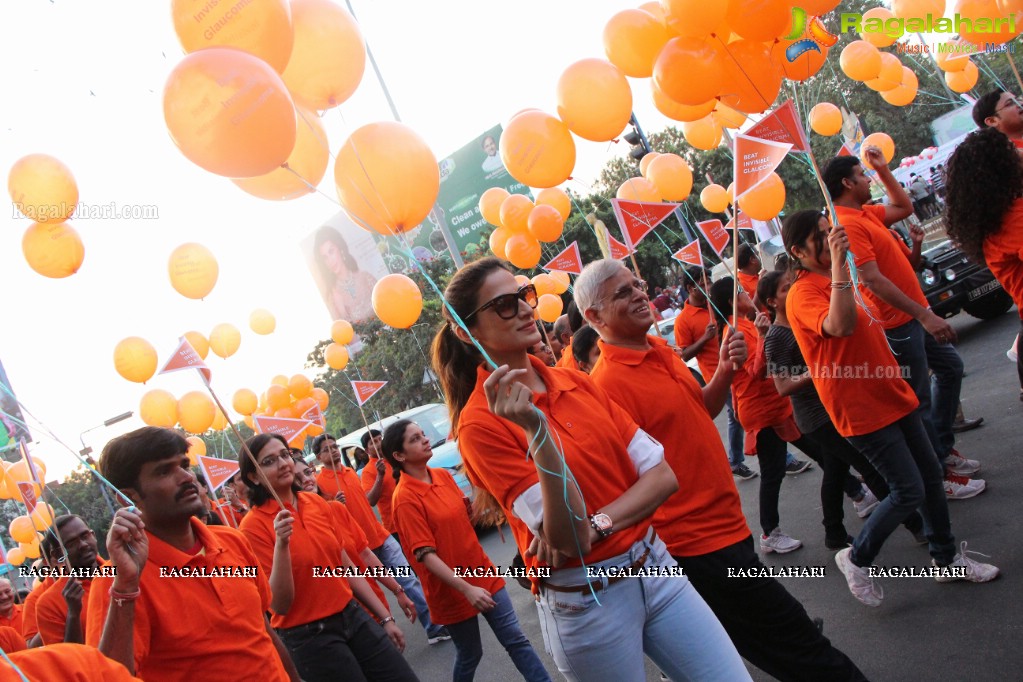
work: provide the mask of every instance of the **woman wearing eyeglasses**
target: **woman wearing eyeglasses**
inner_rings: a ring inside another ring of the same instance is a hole
[[[404,637],[392,617],[363,577],[352,576],[353,564],[343,547],[350,542],[347,529],[327,502],[314,493],[302,492],[295,479],[293,458],[283,437],[275,434],[259,434],[247,440],[245,445],[258,462],[258,469],[244,452],[239,456],[240,474],[250,493],[251,508],[239,528],[250,541],[262,570],[268,572],[271,591],[271,623],[289,651],[302,679],[308,682],[326,682],[342,678],[404,680],[418,679],[400,653],[404,648]],[[360,609],[354,597],[364,604],[373,617]],[[283,510],[273,496],[271,489],[284,504]]]
[[[451,420],[469,478],[496,498],[510,522],[518,546],[530,569],[550,569],[549,576],[534,583],[545,642],[561,672],[568,680],[644,679],[644,652],[673,680],[749,680],[749,674],[721,626],[650,528],[652,511],[679,487],[672,471],[664,461],[662,447],[636,427],[632,419],[581,373],[548,367],[526,352],[540,337],[532,314],[538,298],[532,285],[520,287],[501,261],[488,257],[460,269],[446,289],[445,300],[469,330],[463,329],[446,308],[446,322],[433,342],[433,364],[448,397]],[[499,368],[494,371],[472,341],[476,341]],[[645,295],[637,305],[650,305]]]

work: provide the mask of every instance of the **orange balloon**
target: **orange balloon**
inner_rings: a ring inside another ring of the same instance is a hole
[[[284,0],[250,0],[230,5],[226,3],[220,6],[207,0],[172,0],[171,10],[174,27],[183,48],[188,53],[210,47],[227,47],[236,48],[254,55],[267,62],[279,73],[283,70],[291,54],[293,39],[293,31],[288,3]]]
[[[329,405],[329,395],[324,389],[317,387],[311,391],[310,395],[317,403],[321,411],[326,411]]]
[[[420,226],[433,208],[439,191],[440,177],[436,158],[422,138],[410,128],[400,123],[386,121],[368,124],[356,130],[346,141],[336,156],[334,175],[340,202],[346,213],[361,226],[384,235],[398,234]]]
[[[557,209],[547,205],[538,205],[531,210],[528,219],[528,232],[540,242],[553,242],[561,237],[564,221]]]
[[[290,92],[307,108],[321,111],[338,106],[354,94],[363,77],[366,55],[365,43],[357,22],[348,11],[329,0],[291,0],[292,20],[294,28],[294,43],[291,55],[282,76]]]
[[[563,302],[560,296],[550,293],[539,296],[537,311],[539,318],[545,322],[553,323],[561,316],[563,309]]]
[[[646,177],[647,170],[651,162],[661,154],[657,152],[649,152],[643,156],[639,163],[640,174],[644,177]]]
[[[711,213],[723,213],[729,204],[728,194],[723,186],[716,184],[712,184],[707,186],[701,191],[700,198],[701,203],[706,210]]]
[[[639,78],[646,78],[652,75],[653,65],[660,51],[671,36],[665,26],[659,18],[641,9],[626,9],[612,16],[605,26],[603,34],[604,47],[608,60],[628,76]]]
[[[349,360],[349,353],[346,347],[336,343],[330,343],[324,351],[324,359],[327,365],[332,369],[340,371],[345,369]]]
[[[530,284],[530,279],[524,275],[519,274],[514,277],[517,283],[520,288],[529,284]]]
[[[536,289],[538,297],[541,297],[546,294],[551,294],[555,293],[555,280],[550,274],[542,273],[533,277],[530,281]]]
[[[800,0],[799,6],[812,16],[821,16],[835,9],[841,0]]]
[[[43,502],[39,502],[33,512],[29,515],[34,527],[38,531],[44,531],[51,526],[56,515],[53,507],[47,503]]]
[[[902,84],[903,76],[903,65],[897,56],[891,53],[881,53],[882,66],[878,75],[875,79],[864,82],[870,89],[880,92],[885,92],[897,87]]]
[[[329,148],[327,134],[316,112],[297,107],[297,133],[294,147],[283,165],[264,175],[248,178],[231,179],[233,183],[247,193],[260,198],[277,201],[292,200],[314,192],[326,173],[329,157]]]
[[[682,125],[683,134],[687,142],[694,147],[701,150],[708,151],[715,148],[720,144],[722,137],[722,131],[719,125],[714,120],[712,116],[708,115],[702,119],[692,122],[684,122]]]
[[[254,431],[255,429],[255,425],[253,416],[244,416],[243,421],[248,427],[250,429]]]
[[[821,102],[813,107],[809,113],[809,119],[812,130],[818,134],[824,136],[831,136],[841,132],[843,121],[841,110],[836,106],[828,102]]]
[[[269,173],[287,160],[296,143],[296,121],[294,105],[281,77],[265,62],[251,54],[230,48],[213,47],[187,55],[170,73],[164,89],[164,117],[172,139],[188,160],[213,173],[232,178],[252,177]]]
[[[129,381],[140,383],[146,383],[156,372],[158,359],[156,350],[150,343],[143,338],[132,336],[121,340],[114,348],[114,363],[116,372]]]
[[[771,173],[767,178],[753,189],[748,191],[739,201],[739,206],[743,213],[755,220],[766,221],[773,219],[784,208],[786,193],[784,185],[780,177],[775,173]]]
[[[162,389],[153,389],[144,394],[140,401],[139,410],[140,416],[144,423],[150,426],[169,428],[173,427],[177,422],[177,399],[170,393]]]
[[[963,70],[956,72],[945,73],[944,76],[946,82],[950,89],[958,93],[963,93],[967,92],[975,87],[979,78],[979,70],[975,63],[969,60]]]
[[[567,220],[570,216],[572,207],[570,198],[564,191],[559,188],[546,188],[540,190],[536,196],[535,205],[548,205],[557,209],[563,220]]]
[[[890,136],[882,132],[878,132],[867,136],[862,142],[861,150],[861,160],[865,167],[872,168],[863,155],[867,147],[875,146],[880,148],[887,164],[891,162],[895,154],[895,147],[894,142]]]
[[[932,51],[937,65],[945,72],[954,72],[963,70],[966,64],[969,60],[969,53],[960,49],[966,45],[965,41],[948,41],[945,43],[935,45]]]
[[[505,251],[508,261],[520,269],[527,270],[534,268],[539,262],[542,252],[539,242],[529,234],[516,233],[509,238],[505,246]]]
[[[15,209],[24,216],[39,223],[61,223],[71,218],[77,205],[79,195],[76,182],[69,168],[57,158],[44,154],[37,153],[21,157],[11,168],[8,178],[8,189]]]
[[[279,386],[283,388],[287,388],[289,380],[288,377],[282,374],[279,374],[274,376],[271,380],[271,385]]]
[[[18,566],[24,563],[26,556],[20,547],[13,547],[6,553],[6,562],[14,566]]]
[[[189,436],[185,438],[189,445],[186,454],[189,456],[190,460],[195,456],[207,454],[207,447],[204,440],[200,437],[196,436]]]
[[[738,129],[747,119],[746,115],[733,109],[719,101],[712,113],[712,118],[721,128]]]
[[[904,33],[904,31],[884,32],[874,32],[864,31],[859,34],[862,39],[879,48],[887,47],[895,43]],[[878,20],[885,22],[890,19],[894,18],[894,13],[883,7],[875,7],[864,13],[862,17],[864,24],[869,20]]]
[[[506,189],[499,187],[488,188],[480,197],[479,204],[480,213],[487,222],[495,226],[501,226],[500,211],[503,201],[510,195]]]
[[[209,336],[210,349],[218,356],[225,359],[235,353],[240,346],[241,338],[240,331],[233,325],[229,323],[221,323],[214,327]]]
[[[572,132],[587,140],[602,142],[617,138],[628,124],[632,114],[632,92],[625,75],[617,66],[605,60],[590,58],[573,63],[562,74],[557,83],[557,114]]]
[[[813,44],[818,48],[801,51],[792,62],[788,58],[788,51],[798,40],[781,40],[772,47],[772,59],[782,70],[785,78],[798,82],[805,81],[818,73],[826,61],[829,51],[829,47]]]
[[[271,384],[266,391],[267,397],[267,403],[268,411],[276,411],[288,406],[290,403],[290,395],[286,387],[275,384]]]
[[[569,178],[574,168],[576,155],[575,144],[568,126],[558,118],[537,110],[529,110],[520,113],[512,118],[502,132],[499,146],[502,161],[511,176],[528,187],[547,188],[559,185]]]
[[[295,374],[289,379],[288,386],[289,392],[294,399],[299,400],[307,397],[313,388],[311,380],[303,374]]]
[[[620,200],[657,203],[662,200],[655,185],[645,178],[638,177],[634,177],[625,180],[620,186],[616,193],[616,197]]]
[[[213,253],[203,245],[195,243],[187,243],[179,246],[172,251],[168,263],[168,270],[171,283],[173,287],[178,293],[187,298],[198,300],[204,298],[211,292],[217,281],[219,273],[219,266]]]
[[[762,42],[772,40],[783,34],[791,22],[791,4],[782,0],[729,0],[726,16],[727,24],[731,31],[744,39]]]
[[[236,391],[233,397],[232,406],[235,411],[244,416],[250,416],[258,408],[258,399],[255,393],[248,389],[243,388]]]
[[[693,179],[692,172],[687,162],[680,156],[673,154],[661,154],[648,166],[647,178],[653,185],[660,197],[665,201],[686,201],[692,189]]]
[[[845,75],[854,80],[862,82],[876,78],[881,70],[881,58],[878,49],[873,45],[864,40],[858,40],[850,43],[843,49],[840,58],[840,66]]]
[[[571,283],[569,273],[557,271],[552,271],[550,276],[554,282],[554,293],[559,295],[565,293],[568,289]]]
[[[654,66],[653,79],[658,89],[671,100],[689,106],[699,105],[717,96],[720,92],[726,69],[722,54],[709,39],[678,37],[669,41],[662,50]]]
[[[764,112],[775,100],[780,90],[784,72],[771,58],[770,45],[760,42],[745,40],[739,40],[721,47],[726,53],[724,60],[725,67],[724,84],[720,87],[722,101],[732,108],[747,114]]]
[[[20,543],[30,543],[36,538],[36,532],[31,518],[27,515],[23,515],[15,518],[10,522],[8,530],[12,539]]]
[[[691,37],[706,37],[720,27],[725,21],[729,3],[719,0],[710,3],[705,0],[661,0],[661,5],[665,12],[668,27],[681,35]]]
[[[727,186],[726,191],[729,205],[734,205],[734,193],[735,185],[734,181]]]
[[[507,231],[514,233],[525,233],[528,229],[528,222],[529,216],[534,207],[534,203],[524,194],[510,194],[502,203],[500,211],[500,223]]]
[[[347,345],[351,343],[354,337],[354,330],[350,322],[343,320],[337,320],[332,323],[331,332],[331,337],[334,342],[343,345]]]
[[[196,331],[188,331],[182,335],[187,339],[194,350],[198,353],[201,358],[205,360],[209,352],[209,342],[205,336]]]
[[[656,108],[665,116],[673,120],[681,122],[692,122],[711,114],[718,102],[715,98],[702,103],[691,106],[676,102],[663,93],[657,86],[656,81],[651,80],[652,97]]]
[[[945,0],[893,0],[892,5],[892,9],[896,17],[905,18],[924,18],[927,14],[931,14],[936,18],[944,15],[945,4]]]
[[[494,255],[501,260],[507,260],[506,252],[505,250],[508,239],[512,236],[512,232],[506,228],[502,227],[498,227],[490,236],[488,240],[489,247]]]
[[[957,0],[953,7],[953,12],[965,20],[969,19],[973,24],[974,32],[960,32],[961,38],[969,42],[982,47],[987,43],[1000,44],[1005,43],[1017,37],[1023,29],[1023,24],[1020,17],[1015,18],[1016,30],[1011,32],[1005,13],[1000,10],[996,0]],[[985,20],[988,28],[994,29],[994,22],[997,18],[1003,20],[998,27],[998,31],[984,32],[977,30],[980,26],[979,21]]]
[[[38,274],[51,278],[64,278],[76,273],[84,260],[84,246],[79,235],[68,222],[52,223],[37,223],[29,226],[22,238],[22,250],[27,263]]]
[[[255,333],[261,335],[266,335],[270,334],[275,330],[276,324],[276,320],[274,316],[270,311],[263,309],[256,309],[250,314],[249,321],[250,329]]]
[[[419,318],[423,307],[422,294],[415,282],[405,275],[397,274],[390,274],[377,281],[372,290],[371,301],[373,309],[378,318],[386,325],[400,329],[406,329],[412,326]]]
[[[291,405],[289,405],[277,410],[273,413],[273,417],[283,419],[295,419],[299,417],[299,416],[296,412]]]
[[[199,434],[207,431],[213,422],[216,408],[212,400],[205,393],[198,391],[192,391],[185,394],[178,400],[177,409],[177,421],[186,432]]]
[[[226,414],[219,409],[215,410],[214,420],[210,428],[211,430],[219,432],[224,430],[228,426],[229,420]]]

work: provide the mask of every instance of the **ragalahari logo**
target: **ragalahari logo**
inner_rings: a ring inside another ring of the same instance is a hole
[[[786,58],[791,64],[805,53],[813,51],[821,53],[823,48],[829,48],[838,43],[838,37],[828,31],[819,16],[809,17],[806,11],[799,7],[792,7],[792,32],[783,39],[795,41],[785,50]]]

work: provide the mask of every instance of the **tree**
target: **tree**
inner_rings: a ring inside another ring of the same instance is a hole
[[[112,520],[111,511],[100,488],[102,484],[83,466],[79,466],[66,477],[62,483],[49,485],[51,492],[44,492],[44,498],[57,510],[57,514],[72,513],[82,518],[88,527],[95,532],[99,546],[105,555],[105,539]]]

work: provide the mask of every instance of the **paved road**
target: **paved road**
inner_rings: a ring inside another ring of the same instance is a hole
[[[1023,572],[1023,473],[1020,428],[1023,410],[1015,368],[1004,356],[1018,328],[1015,309],[995,321],[981,322],[962,313],[951,320],[960,334],[959,349],[967,364],[962,398],[968,416],[984,416],[986,425],[959,437],[959,450],[982,463],[989,490],[974,499],[950,503],[956,540],[968,540],[970,548],[992,556],[988,560],[1001,568],[1003,575],[992,584],[938,584],[930,579],[881,579],[886,599],[879,609],[864,607],[851,596],[823,541],[819,500],[820,472],[816,468],[796,477],[787,477],[782,488],[780,507],[784,529],[804,542],[804,548],[785,556],[769,555],[764,561],[769,565],[826,566],[826,576],[818,579],[788,579],[784,583],[812,615],[824,618],[826,634],[859,665],[870,679],[897,682],[1023,679],[1023,590],[1019,577]],[[449,680],[455,651],[450,642],[428,647],[421,627],[403,624],[409,644],[405,655],[424,682]],[[481,682],[503,682],[521,679],[489,629],[483,626],[484,658],[476,678]],[[885,546],[877,564],[889,566],[929,566],[927,550],[913,544],[906,530],[899,528]],[[556,681],[560,678],[552,661],[544,651],[534,603],[528,593],[512,582],[508,587],[523,627]],[[496,564],[508,564],[514,551],[509,533],[503,545],[496,531],[483,536],[483,545]],[[756,527],[758,485],[756,480],[738,483],[749,525]],[[854,535],[861,524],[847,502],[847,526]],[[751,673],[756,681],[773,679],[751,667]],[[658,680],[656,668],[648,663],[648,680]],[[724,417],[717,419],[720,430],[724,431]],[[754,457],[749,466],[758,467]]]

